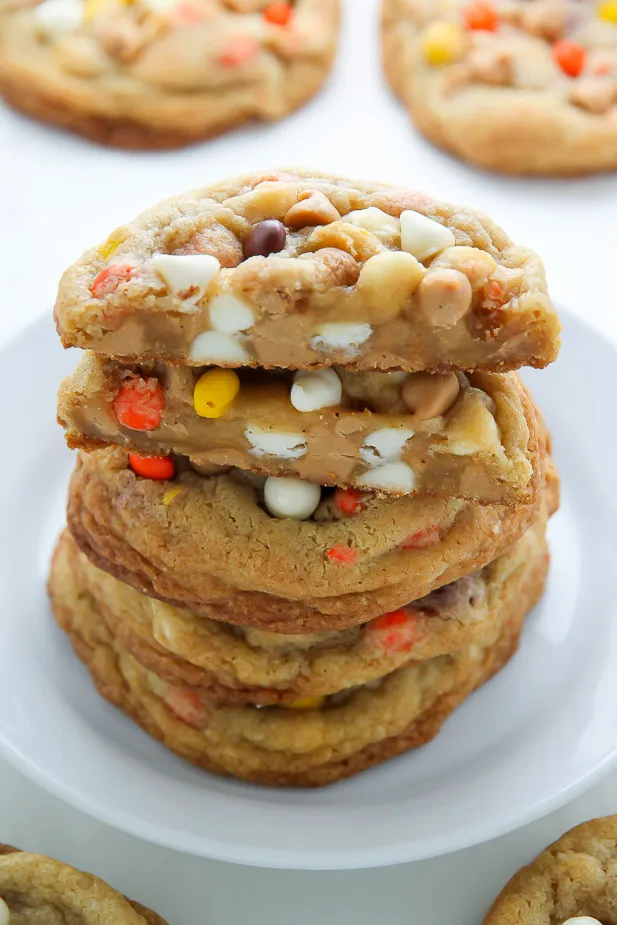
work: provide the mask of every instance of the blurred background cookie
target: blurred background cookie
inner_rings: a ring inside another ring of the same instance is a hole
[[[251,119],[279,120],[303,104],[319,90],[330,69],[338,40],[339,0],[291,0],[285,3],[262,0],[123,0],[2,0],[0,7],[0,92],[11,105],[37,118],[63,126],[102,144],[131,148],[171,148],[216,135]]]

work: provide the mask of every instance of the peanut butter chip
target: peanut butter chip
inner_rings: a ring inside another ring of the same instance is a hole
[[[0,896],[0,925],[9,925],[10,919],[10,910],[7,903]]]
[[[332,222],[340,220],[340,214],[323,192],[315,191],[306,191],[300,195],[298,202],[290,208],[283,220],[288,227],[299,228],[318,225],[326,225]]]
[[[460,383],[455,373],[435,374],[421,372],[409,375],[402,387],[402,396],[405,403],[417,421],[422,421],[443,415],[453,406],[459,394],[460,388]]]
[[[430,323],[437,327],[450,327],[456,324],[470,310],[472,298],[472,288],[468,278],[465,274],[457,270],[445,268],[439,268],[429,271],[418,287],[417,294],[418,306]]]

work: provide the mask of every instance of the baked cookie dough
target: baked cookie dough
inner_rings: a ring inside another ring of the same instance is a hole
[[[534,252],[514,245],[503,231],[480,213],[431,200],[419,193],[385,185],[357,182],[293,169],[240,177],[166,201],[114,232],[102,246],[90,250],[62,276],[55,310],[56,323],[64,345],[88,348],[103,355],[140,363],[152,359],[192,366],[314,368],[341,365],[351,370],[447,371],[452,369],[505,371],[527,365],[542,367],[557,358],[560,324],[548,297],[543,265]]]
[[[100,879],[61,862],[41,855],[24,852],[7,845],[0,845],[0,921],[5,925],[15,925],[69,923],[73,925],[168,925],[163,919],[149,909],[128,899]]]
[[[540,474],[538,428],[534,408],[516,374],[350,373],[340,368],[297,373],[244,370],[239,371],[168,366],[128,367],[87,353],[73,375],[64,380],[59,393],[58,419],[65,428],[69,446],[88,449],[115,444],[145,455],[182,454],[199,466],[233,466],[269,476],[291,476],[321,485],[397,494],[430,493],[483,501],[523,501],[535,495]],[[316,490],[313,505],[320,500]]]
[[[585,3],[574,0],[383,0],[383,64],[391,86],[407,107],[418,128],[433,142],[470,163],[505,173],[570,175],[617,169],[617,7],[612,0]]]
[[[348,628],[399,608],[445,584],[481,568],[508,550],[536,520],[542,492],[533,501],[515,505],[481,505],[463,500],[422,496],[378,499],[370,493],[352,513],[337,491],[324,497],[309,521],[271,517],[263,507],[261,480],[237,470],[218,476],[203,477],[190,470],[178,471],[173,482],[138,477],[130,466],[127,452],[115,448],[80,455],[69,488],[67,523],[79,547],[97,566],[148,595],[217,620],[284,633],[309,633]],[[556,506],[557,478],[551,467],[547,473],[551,510]]]
[[[525,615],[542,594],[548,559],[543,555],[527,564],[527,578],[518,594],[507,600],[501,618],[482,642],[449,655],[402,667],[376,682],[332,695],[315,707],[292,710],[274,706],[219,706],[145,668],[120,642],[106,623],[95,598],[74,581],[62,581],[54,568],[49,585],[56,622],[68,633],[77,654],[86,663],[99,692],[181,756],[207,770],[269,785],[312,786],[327,784],[349,776],[433,739],[454,707],[502,667],[516,650]]]
[[[149,598],[92,565],[76,546],[67,530],[59,541],[52,570],[56,587],[73,581],[95,598],[102,618],[123,648],[143,666],[172,684],[188,685],[197,697],[220,704],[251,703],[262,705],[320,700],[333,693],[373,681],[408,663],[448,654],[483,639],[499,619],[508,600],[518,594],[527,575],[529,563],[537,561],[545,552],[546,509],[513,549],[483,569],[447,585],[393,613],[384,614],[366,624],[341,631],[299,635],[285,635],[217,622]]]
[[[585,822],[569,831],[537,857],[532,863],[518,871],[502,891],[484,920],[484,925],[583,925],[615,925],[617,921],[617,907],[615,898],[617,885],[617,816],[613,815]]]
[[[139,0],[0,0],[0,92],[11,105],[37,118],[65,127],[100,143],[127,148],[168,148],[187,144],[218,134],[250,119],[278,120],[299,107],[319,90],[329,71],[337,44],[339,0]]]

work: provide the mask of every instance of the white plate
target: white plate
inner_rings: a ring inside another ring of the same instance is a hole
[[[51,547],[62,524],[65,488],[72,462],[55,421],[55,391],[61,376],[73,367],[77,355],[63,352],[48,320],[31,328],[0,355],[0,393],[3,397],[5,446],[1,458],[0,592],[3,622],[0,649],[0,743],[8,759],[43,786],[92,815],[143,838],[194,854],[252,865],[293,868],[332,869],[385,865],[438,855],[487,840],[543,815],[587,788],[617,763],[617,616],[614,579],[615,496],[613,466],[617,453],[613,404],[617,389],[616,352],[585,326],[567,316],[563,354],[555,366],[527,376],[554,434],[556,459],[563,477],[563,506],[550,528],[553,564],[547,596],[528,623],[520,653],[505,671],[462,706],[432,744],[344,783],[316,791],[274,790],[209,776],[176,758],[95,694],[87,674],[52,621],[44,590]]]

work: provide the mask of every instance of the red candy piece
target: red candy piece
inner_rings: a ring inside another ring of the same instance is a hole
[[[103,298],[113,292],[121,282],[125,282],[131,279],[134,273],[136,268],[127,264],[118,264],[108,266],[101,271],[94,280],[90,287],[91,292],[95,298]]]
[[[239,36],[231,41],[220,55],[218,59],[219,63],[225,67],[236,67],[245,63],[257,54],[260,46],[257,40],[250,36]]]
[[[573,78],[579,76],[585,67],[587,59],[587,54],[584,48],[580,45],[569,40],[564,39],[554,43],[553,48],[553,55],[556,62],[565,74]]]
[[[271,23],[282,26],[288,25],[291,20],[293,13],[291,5],[285,2],[273,2],[264,10],[263,15],[266,20]]]
[[[356,489],[352,488],[346,489],[337,488],[335,495],[335,503],[342,514],[349,516],[353,516],[362,510],[364,506],[364,497],[362,493]]]
[[[469,29],[496,32],[499,27],[499,15],[489,3],[478,1],[470,3],[465,9],[463,13],[465,25]]]
[[[354,564],[357,559],[357,552],[355,549],[342,545],[338,544],[326,551],[327,558],[342,564]]]
[[[370,623],[367,631],[379,647],[388,652],[407,652],[411,650],[419,637],[418,627],[415,618],[415,612],[411,611],[398,610],[378,617]]]
[[[175,462],[169,457],[143,457],[133,453],[129,453],[129,460],[131,467],[136,474],[144,478],[155,480],[172,480],[175,474]]]
[[[430,527],[411,534],[397,547],[402,550],[417,549],[427,548],[434,545],[441,540],[440,530],[436,527]]]
[[[125,382],[121,387],[113,403],[116,416],[120,424],[130,429],[141,431],[151,431],[160,425],[165,403],[163,391],[159,382],[156,378],[143,378],[139,377]]]
[[[501,284],[495,280],[489,280],[485,287],[485,296],[481,306],[490,309],[499,308],[505,303],[506,299],[505,292]]]
[[[205,714],[204,708],[197,694],[192,690],[188,688],[169,688],[165,693],[165,700],[170,709],[181,719],[188,724],[197,727],[203,725]]]

